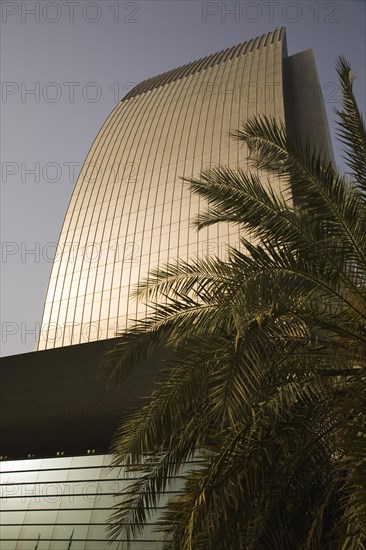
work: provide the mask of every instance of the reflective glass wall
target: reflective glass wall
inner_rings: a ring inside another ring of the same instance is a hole
[[[196,176],[207,167],[221,163],[234,167],[246,165],[246,151],[228,132],[239,129],[243,121],[258,113],[284,120],[282,60],[286,50],[284,29],[268,34],[141,83],[122,100],[105,123],[92,146],[78,180],[65,217],[47,294],[38,349],[43,349],[114,337],[117,329],[125,328],[128,320],[144,313],[146,307],[129,299],[131,288],[153,268],[179,257],[185,259],[195,255],[204,256],[211,254],[225,256],[229,244],[238,244],[238,229],[224,224],[197,233],[190,223],[200,207],[198,196],[191,196],[180,177]]]
[[[111,513],[112,506],[121,501],[121,493],[126,492],[133,478],[127,476],[123,467],[110,468],[110,455],[89,455],[85,456],[9,461],[1,461],[1,485],[0,489],[1,511],[0,546],[1,550],[104,550],[122,550],[127,548],[125,538],[108,546],[106,529]],[[162,547],[160,540],[161,536],[155,531],[158,514],[154,514],[140,537],[130,545],[131,550],[156,550]],[[161,500],[159,504],[161,511],[168,497],[176,495],[181,483],[180,478],[175,478],[167,494]]]

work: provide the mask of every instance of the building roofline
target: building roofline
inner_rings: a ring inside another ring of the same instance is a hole
[[[264,34],[260,36],[209,55],[156,76],[145,80],[138,84],[126,94],[122,101],[128,100],[138,95],[196,73],[206,69],[225,62],[230,59],[253,52],[254,50],[282,41],[286,44],[286,29],[283,26],[269,33]]]

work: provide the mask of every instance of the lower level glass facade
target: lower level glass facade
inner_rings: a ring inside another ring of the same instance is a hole
[[[1,508],[0,546],[1,550],[103,550],[107,548],[111,550],[156,550],[162,547],[161,536],[157,530],[158,513],[153,515],[141,536],[136,540],[130,543],[125,539],[110,543],[107,539],[107,528],[113,506],[120,502],[134,478],[127,476],[124,467],[111,467],[111,455],[91,455],[84,456],[6,461],[1,462]],[[181,480],[175,477],[170,489],[160,502],[161,512],[168,498],[177,494]]]

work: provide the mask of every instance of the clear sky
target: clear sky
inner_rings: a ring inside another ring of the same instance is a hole
[[[326,105],[337,163],[344,168],[340,149],[335,140],[334,109],[339,107],[340,92],[335,69],[336,57],[342,53],[351,61],[356,77],[354,88],[361,108],[365,114],[366,4],[364,0],[309,1],[249,1],[203,2],[195,0],[137,1],[102,0],[12,1],[1,2],[1,116],[1,236],[2,244],[1,283],[1,355],[8,355],[32,351],[35,345],[37,325],[40,321],[51,267],[52,255],[77,176],[89,148],[104,121],[116,104],[135,83],[282,26],[286,27],[289,55],[312,47]]]

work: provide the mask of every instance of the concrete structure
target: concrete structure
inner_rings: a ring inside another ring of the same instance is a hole
[[[115,428],[132,405],[152,387],[151,369],[141,369],[124,388],[111,390],[98,374],[98,360],[113,341],[116,331],[125,327],[128,320],[144,314],[144,307],[130,300],[130,289],[154,267],[178,257],[186,259],[193,255],[225,255],[226,246],[238,243],[238,229],[224,225],[197,234],[189,225],[200,206],[198,197],[190,195],[180,178],[198,175],[206,167],[220,163],[245,166],[246,150],[229,136],[229,131],[239,129],[243,121],[256,114],[273,116],[304,142],[307,133],[328,158],[332,158],[327,125],[312,53],[307,51],[288,58],[284,28],[143,82],[130,91],[110,115],[94,142],[76,185],[61,232],[58,253],[52,269],[37,352],[4,358],[1,369],[3,397],[3,434],[1,445],[3,480],[2,549],[105,549],[105,528],[110,506],[116,502],[114,494],[126,488],[123,471],[108,471],[108,451]],[[132,550],[158,548],[153,541],[157,536],[149,528]],[[111,545],[111,549],[124,548],[125,540]],[[271,181],[277,192],[281,192],[279,181]]]

